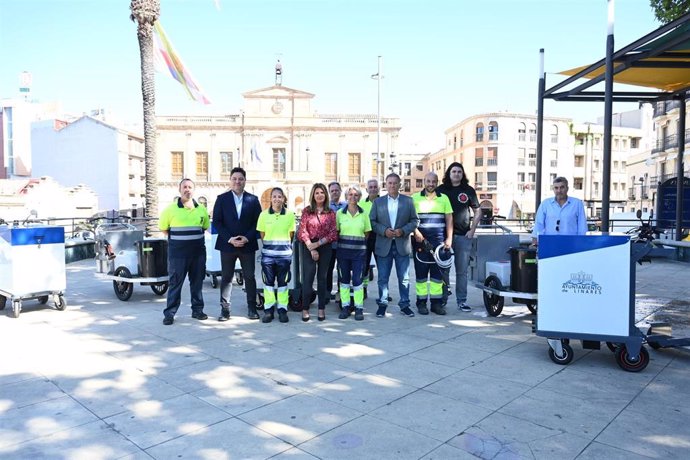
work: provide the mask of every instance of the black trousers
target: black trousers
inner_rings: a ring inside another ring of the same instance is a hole
[[[202,286],[205,276],[206,254],[204,249],[199,254],[182,257],[168,257],[168,264],[169,286],[164,313],[165,317],[174,317],[180,305],[181,299],[181,293],[185,278],[189,277],[192,313],[199,313],[203,312],[204,303],[202,295]]]
[[[318,309],[324,309],[331,289],[327,289],[328,285],[328,274],[331,273],[331,287],[332,285],[332,268],[331,261],[335,259],[331,244],[320,246],[317,250],[319,257],[319,261],[314,261],[311,256],[309,251],[304,244],[299,244],[302,250],[301,259],[302,289],[302,309],[308,311],[310,307],[310,301],[313,290],[313,282],[316,275],[317,281]]]
[[[330,294],[333,287],[333,272],[335,267],[336,261],[336,257],[337,249],[332,249],[332,253],[330,262],[328,266],[326,285],[327,292]],[[338,285],[336,288],[336,292],[340,291],[339,290],[340,280],[338,275]]]
[[[220,288],[220,303],[222,308],[231,309],[231,297],[233,284],[232,280],[234,275],[236,259],[239,259],[243,275],[247,301],[248,313],[256,312],[257,300],[257,295],[255,273],[256,256],[254,251],[246,252],[233,251],[231,252],[221,252],[221,266],[222,274]]]

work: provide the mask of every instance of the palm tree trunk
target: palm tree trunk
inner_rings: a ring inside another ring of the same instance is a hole
[[[150,219],[158,217],[158,189],[156,151],[155,89],[153,49],[153,24],[158,18],[160,10],[160,0],[132,0],[130,6],[131,14],[130,19],[137,21],[137,33],[140,51],[141,78],[143,103],[145,178],[145,198],[146,234],[150,235],[158,231],[156,223]]]

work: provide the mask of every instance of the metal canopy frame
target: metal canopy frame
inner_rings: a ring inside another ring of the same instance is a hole
[[[544,100],[567,101],[605,102],[604,125],[604,138],[602,192],[601,227],[604,232],[609,228],[612,102],[646,102],[651,103],[668,100],[681,100],[678,133],[685,133],[686,96],[690,88],[690,12],[674,21],[662,26],[627,45],[614,53],[612,27],[607,38],[607,52],[605,58],[581,69],[568,78],[548,89],[545,88],[545,73],[543,69],[543,48],[540,52],[542,60],[538,91],[537,132],[536,210],[541,202]],[[621,73],[629,69],[648,69],[652,72],[665,69],[688,69],[687,76],[674,90],[665,90],[662,82],[658,81],[657,91],[613,91],[613,83],[632,84],[625,81]],[[682,179],[678,183],[676,210],[676,239],[680,239],[681,234],[683,198]],[[686,142],[678,142],[677,177],[683,178],[683,156]],[[590,88],[602,82],[605,83],[605,91],[595,91]],[[590,75],[599,71],[599,75]],[[584,82],[580,82],[584,78],[589,78]]]

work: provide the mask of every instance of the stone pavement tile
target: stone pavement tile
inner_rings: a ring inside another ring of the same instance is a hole
[[[521,395],[530,389],[530,386],[478,374],[467,368],[426,387],[425,390],[457,400],[466,403],[477,405],[494,410],[498,409]]]
[[[263,431],[235,418],[231,418],[190,432],[147,449],[145,451],[155,459],[165,460],[174,458],[211,459],[227,460],[232,459],[268,459],[279,453],[291,449],[291,445]]]
[[[293,445],[298,445],[330,430],[361,416],[360,412],[311,394],[298,394],[251,411],[238,416],[239,419]]]
[[[184,345],[159,337],[151,335],[144,338],[134,340],[130,342],[129,350],[112,352],[111,355],[125,362],[129,365],[145,371],[156,371],[163,368],[171,368],[183,366],[193,363],[211,359],[208,355],[204,354],[198,346],[190,345]]]
[[[603,396],[593,395],[583,398],[541,389],[532,389],[501,408],[499,412],[523,420],[529,421],[540,426],[575,434],[585,438],[594,439],[621,411],[630,401],[631,397],[622,397],[612,392]]]
[[[670,362],[668,366],[674,368],[682,369],[686,369],[690,368],[690,347],[682,347],[684,348],[668,349],[664,349],[657,352],[650,352],[654,356],[662,354],[673,358]]]
[[[439,446],[440,442],[393,424],[365,415],[298,446],[299,448],[317,457],[332,460],[361,460],[416,459],[422,457]]]
[[[427,323],[414,326],[405,330],[406,334],[422,337],[437,342],[446,341],[470,332],[470,329],[463,327],[459,327],[453,324],[448,320],[439,319],[435,318],[435,320]]]
[[[9,384],[16,383],[39,378],[38,374],[22,371],[21,369],[27,367],[25,362],[20,365],[20,369],[17,369],[11,365],[3,357],[2,369],[0,372],[0,386],[4,387]]]
[[[154,375],[148,374],[132,368],[124,368],[109,372],[96,374],[83,378],[59,377],[55,378],[56,384],[80,403],[100,417],[103,418],[124,412],[130,407],[153,400],[160,401],[179,396],[184,392],[176,387],[165,382]]]
[[[370,368],[366,372],[393,380],[396,380],[418,388],[422,388],[454,373],[458,370],[451,367],[406,355]]]
[[[492,357],[492,353],[485,352],[472,349],[463,348],[452,342],[447,343],[440,343],[409,354],[409,356],[434,363],[451,367],[453,369],[460,370],[476,364]]]
[[[610,460],[648,460],[651,458],[660,458],[656,456],[652,457],[639,455],[629,451],[613,447],[596,442],[591,442],[577,458],[577,460],[599,460],[603,459]]]
[[[448,442],[448,444],[482,458],[511,459],[515,458],[526,459],[574,459],[588,444],[590,440],[578,436],[538,425],[502,414],[496,412]]]
[[[418,350],[424,349],[436,344],[438,341],[408,334],[407,332],[395,331],[396,332],[386,333],[361,343],[364,345],[385,350],[393,351],[402,354],[408,354]]]
[[[478,406],[465,403],[430,392],[419,390],[402,398],[385,405],[369,413],[369,415],[403,427],[418,433],[440,441],[445,442],[451,439],[490,414],[491,410]]]
[[[209,426],[230,418],[229,414],[201,400],[190,395],[184,395],[163,401],[143,401],[136,404],[127,412],[112,416],[105,419],[113,428],[141,448],[144,449],[180,436]]]
[[[444,444],[434,450],[421,458],[420,460],[472,460],[480,458],[480,457],[475,456],[466,451],[453,447],[447,444]]]
[[[690,451],[690,426],[687,415],[676,410],[676,406],[659,406],[651,412],[640,412],[636,410],[626,409],[595,439],[596,442],[648,457],[668,459],[687,459]],[[679,404],[685,404],[684,400]]]
[[[371,337],[359,337],[355,340],[346,340],[342,337],[337,337],[332,334],[328,334],[324,333],[318,329],[301,332],[296,336],[292,337],[274,344],[281,349],[292,351],[307,356],[314,356],[324,352],[326,348],[331,348],[335,346],[343,346],[352,343],[358,343],[371,340]]]
[[[500,353],[521,343],[526,341],[526,336],[522,333],[516,333],[493,328],[487,330],[479,328],[475,331],[455,337],[447,342],[467,350],[468,349],[492,353]]]
[[[211,377],[215,375],[218,369],[226,369],[228,364],[217,359],[210,359],[210,360],[193,363],[183,366],[171,368],[162,368],[156,373],[156,377],[162,381],[178,389],[183,393],[192,393],[204,388],[209,388]],[[226,378],[230,377],[227,373],[223,373]],[[231,384],[232,380],[228,379],[227,383]]]
[[[622,378],[622,376],[631,382],[638,382],[641,384],[647,384],[660,372],[664,365],[658,364],[652,359],[649,364],[643,371],[634,373],[627,372],[620,368],[616,362],[614,354],[608,350],[605,345],[601,350],[590,351],[581,349],[578,341],[571,341],[575,354],[573,362],[567,366],[579,371],[587,373],[591,375],[596,379],[605,378]]]
[[[143,459],[145,454],[135,445],[101,421],[95,421],[72,428],[61,426],[59,431],[50,435],[39,437],[27,442],[0,449],[0,457],[31,460],[40,459],[111,459],[136,458]]]
[[[300,449],[296,447],[283,452],[275,456],[271,457],[271,460],[318,460],[317,457],[307,453]]]
[[[42,437],[73,427],[82,425],[98,419],[94,415],[68,396],[65,395],[59,398],[53,399],[0,412],[0,456],[15,450],[12,446],[22,442]]]
[[[307,358],[302,354],[283,349],[279,344],[271,345],[265,344],[254,347],[236,349],[232,350],[224,356],[218,359],[222,361],[234,365],[256,368],[262,367],[268,368],[298,361]]]
[[[350,375],[308,391],[312,394],[365,413],[396,400],[415,391],[415,388],[400,382],[384,378],[380,376],[362,372]]]
[[[357,372],[351,369],[314,358],[305,358],[305,359],[268,369],[266,375],[274,380],[291,386],[299,390],[314,388],[352,374]]]
[[[238,337],[234,335],[230,336],[226,336],[210,338],[211,339],[196,342],[194,346],[203,353],[213,358],[217,358],[222,360],[226,359],[238,350],[245,350],[268,345],[264,342],[251,337]]]
[[[644,388],[628,407],[629,409],[643,413],[648,413],[657,411],[659,407],[665,407],[690,417],[690,404],[684,403],[690,400],[690,387],[687,383],[688,379],[688,371],[668,367],[658,374],[655,379]],[[680,405],[679,401],[685,402]]]
[[[564,368],[552,362],[548,357],[544,356],[540,359],[538,355],[531,359],[523,357],[514,357],[503,354],[499,354],[474,365],[470,369],[474,372],[499,379],[523,384],[531,386],[537,385],[551,376]]]
[[[241,366],[226,365],[216,369],[204,376],[206,387],[193,393],[193,395],[222,410],[233,415],[238,415],[255,409],[301,392],[300,390],[269,376],[267,368],[256,368]]]
[[[322,353],[315,355],[315,358],[355,370],[364,370],[399,357],[400,354],[391,350],[385,350],[378,347],[371,347],[364,344],[356,343],[334,343],[331,347],[326,347]]]
[[[637,396],[647,384],[637,379],[630,380],[621,375],[595,378],[589,373],[579,371],[576,367],[565,366],[558,372],[540,383],[536,388],[547,390],[566,395],[584,399],[591,398],[605,398],[609,397],[618,398],[626,398],[631,399]]]
[[[19,381],[2,386],[2,396],[0,396],[0,413],[5,410],[18,408],[65,396],[64,392],[50,380],[43,378],[34,378],[27,380]]]

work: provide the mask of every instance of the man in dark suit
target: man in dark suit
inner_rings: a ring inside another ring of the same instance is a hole
[[[256,309],[257,299],[255,272],[255,253],[258,249],[256,225],[261,211],[261,206],[258,198],[254,195],[244,191],[246,180],[246,172],[240,166],[232,169],[230,179],[230,190],[218,196],[214,206],[213,215],[213,224],[217,231],[218,236],[215,248],[220,251],[222,275],[220,289],[221,316],[217,320],[226,321],[230,318],[231,304],[232,283],[236,260],[239,258],[243,274],[247,299],[247,318],[252,319],[260,319]]]
[[[396,173],[387,175],[385,185],[388,195],[375,199],[370,212],[372,230],[377,234],[374,251],[377,257],[379,297],[377,301],[378,308],[376,317],[385,317],[388,301],[388,283],[393,264],[395,264],[400,296],[399,306],[403,315],[413,318],[414,314],[410,307],[409,288],[409,275],[410,257],[412,250],[410,234],[419,226],[419,219],[412,198],[399,194],[400,178]]]

